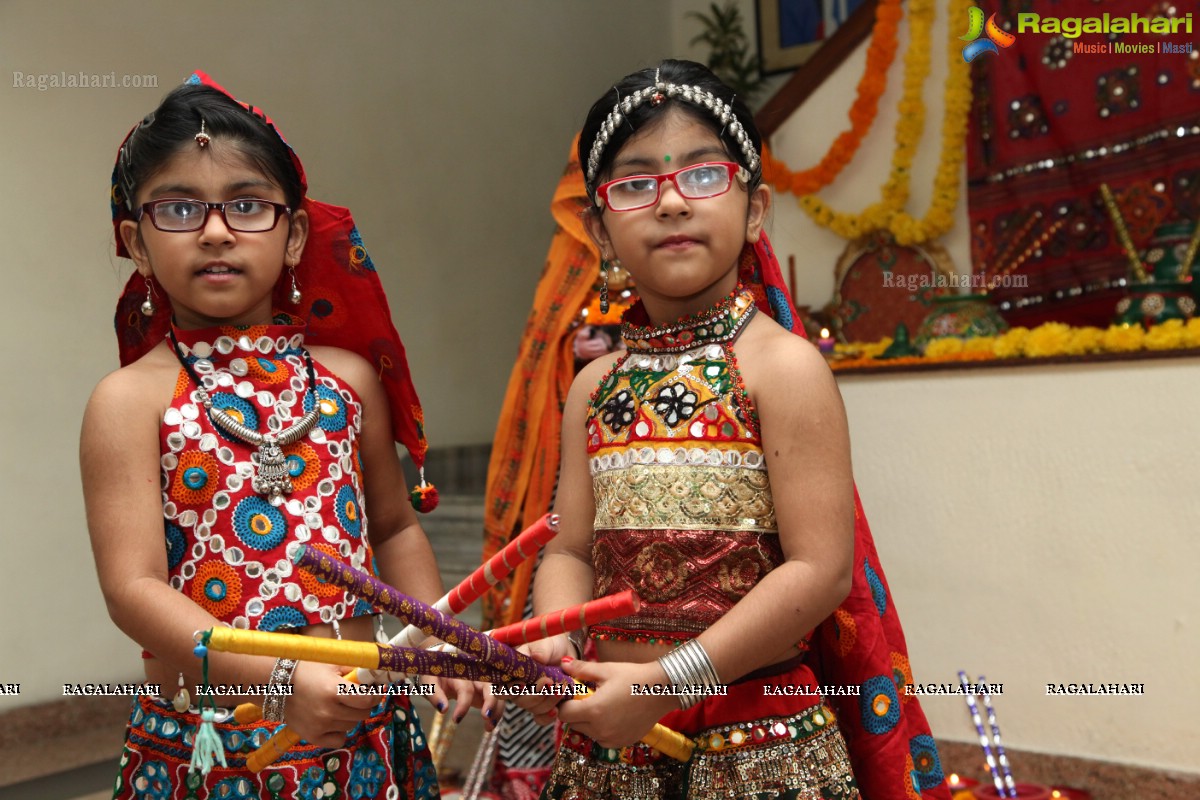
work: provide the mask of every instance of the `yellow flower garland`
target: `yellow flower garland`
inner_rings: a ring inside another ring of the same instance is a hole
[[[896,142],[889,179],[882,187],[882,199],[857,214],[836,212],[815,195],[799,197],[800,206],[818,224],[847,239],[854,239],[879,229],[888,229],[901,245],[918,244],[944,234],[953,224],[953,212],[957,204],[967,122],[971,101],[969,67],[961,55],[953,20],[965,18],[971,0],[950,0],[947,49],[948,69],[945,88],[941,154],[933,185],[933,200],[924,218],[917,219],[903,211],[909,197],[911,165],[924,128],[925,112],[921,90],[930,70],[931,31],[934,13],[934,0],[912,0],[909,11],[910,40],[904,61],[903,94],[898,106],[900,114],[896,129]]]
[[[858,343],[836,346],[841,357],[830,364],[834,370],[868,366],[894,366],[938,362],[995,360],[1021,358],[1034,359],[1061,356],[1077,356],[1098,353],[1119,353],[1200,348],[1200,317],[1187,321],[1169,320],[1144,330],[1140,325],[1113,325],[1104,330],[1093,327],[1071,327],[1062,323],[1049,322],[1032,329],[1016,327],[994,337],[976,337],[964,340],[954,337],[935,339],[928,343],[924,356],[884,360],[876,360],[891,342],[888,338],[872,343]]]

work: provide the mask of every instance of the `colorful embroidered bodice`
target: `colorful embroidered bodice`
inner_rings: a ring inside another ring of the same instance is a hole
[[[593,393],[587,420],[587,446],[595,498],[594,597],[634,588],[644,602],[638,614],[592,628],[594,637],[670,641],[694,637],[715,622],[782,560],[772,496],[757,421],[737,367],[732,345],[756,311],[750,292],[736,291],[708,312],[656,330],[624,323],[622,332],[628,351]]]
[[[160,434],[166,545],[170,584],[218,618],[236,627],[265,630],[298,627],[371,613],[369,605],[293,566],[286,551],[291,542],[303,542],[373,573],[373,557],[368,540],[357,443],[361,421],[361,406],[351,389],[316,363],[316,398],[311,395],[303,348],[303,325],[275,324],[250,327],[176,331],[180,353],[203,383],[215,406],[254,431],[279,433],[316,404],[319,421],[301,440],[283,448],[293,491],[273,501],[251,488],[260,451],[216,426],[198,398],[195,384],[181,366],[172,404],[164,416]]]

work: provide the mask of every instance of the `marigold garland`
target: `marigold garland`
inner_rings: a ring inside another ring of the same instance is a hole
[[[1093,327],[1071,327],[1062,323],[1049,322],[1032,329],[1015,327],[998,336],[963,339],[948,337],[933,340],[927,345],[925,355],[885,360],[876,359],[893,341],[888,337],[874,343],[837,345],[839,357],[829,364],[836,371],[858,367],[898,366],[919,364],[1086,355],[1100,353],[1120,353],[1182,349],[1200,349],[1200,317],[1185,322],[1174,318],[1144,330],[1140,325],[1113,325],[1104,330]]]
[[[898,106],[900,114],[896,129],[896,142],[889,179],[882,187],[882,199],[857,214],[836,212],[813,194],[799,197],[801,208],[818,224],[847,239],[854,239],[879,229],[888,229],[900,245],[913,245],[941,236],[953,225],[953,210],[957,205],[961,169],[965,154],[964,140],[971,99],[969,68],[959,53],[960,46],[952,24],[948,24],[947,51],[948,70],[945,85],[941,151],[933,185],[933,200],[924,218],[918,220],[902,210],[909,197],[911,165],[924,128],[925,110],[920,92],[930,69],[931,32],[934,13],[933,0],[913,0],[910,4],[910,41],[905,56],[904,90]],[[949,20],[965,18],[970,0],[950,0]]]
[[[868,48],[865,68],[857,87],[856,98],[848,113],[852,126],[839,134],[817,166],[798,172],[792,172],[785,163],[775,158],[765,148],[761,158],[763,179],[781,192],[789,192],[798,196],[811,194],[830,184],[855,156],[863,139],[872,126],[877,115],[879,100],[887,86],[887,76],[895,56],[899,23],[903,15],[900,0],[880,0],[877,6],[872,36]]]

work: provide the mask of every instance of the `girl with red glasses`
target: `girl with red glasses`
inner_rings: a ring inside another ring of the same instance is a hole
[[[599,358],[581,371],[565,401],[557,511],[562,531],[548,546],[534,585],[535,612],[543,612],[632,588],[643,601],[637,613],[589,629],[599,661],[582,661],[579,645],[565,635],[532,645],[531,653],[595,687],[586,699],[540,698],[521,702],[541,720],[560,719],[566,727],[544,798],[709,798],[728,797],[948,798],[932,738],[916,700],[903,691],[911,678],[898,619],[854,487],[845,412],[833,376],[818,351],[804,340],[765,233],[772,194],[761,182],[761,140],[746,106],[706,68],[690,62],[667,61],[623,78],[592,107],[579,138],[579,155],[591,204],[584,221],[605,262],[619,262],[637,284],[640,301],[623,319],[624,352]],[[642,743],[657,722],[688,740],[680,761]]]

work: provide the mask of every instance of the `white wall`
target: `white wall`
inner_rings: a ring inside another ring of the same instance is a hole
[[[1195,485],[1194,397],[1200,390],[1200,374],[1194,360],[1030,367],[885,376],[847,376],[839,380],[850,421],[856,478],[905,630],[918,682],[954,682],[958,669],[1005,685],[995,703],[1006,747],[1197,771],[1194,725],[1196,663],[1200,663],[1200,600],[1195,589],[1200,543],[1194,532],[1200,504]],[[960,697],[926,697],[921,701],[936,735],[949,740],[973,741],[973,727]],[[1047,697],[1046,683],[1145,683],[1145,697]]]
[[[1200,388],[1195,360],[848,377],[839,379],[849,416],[857,482],[904,626],[917,680],[954,683],[959,669],[1005,684],[996,704],[1006,747],[1197,771],[1192,707],[1198,695],[1193,683],[1200,657],[1200,598],[1194,588],[1200,549],[1194,531],[1200,508],[1194,488],[1196,439],[1191,398]],[[774,136],[770,145],[794,170],[814,165],[842,129],[867,58],[864,43]],[[808,220],[791,195],[777,195],[770,234],[783,264],[790,253],[797,259],[797,302],[821,307],[832,298],[834,266],[846,243]],[[839,180],[819,194],[837,210],[859,210],[876,200],[890,169],[908,19],[900,27],[900,45],[875,124]],[[925,214],[940,145],[946,30],[945,4],[938,4],[931,74],[925,86],[926,128],[914,165],[909,213]],[[935,735],[946,740],[974,741],[974,730],[960,697],[923,698]],[[1046,682],[1145,683],[1146,697],[1046,697]],[[965,177],[955,227],[941,239],[960,272],[970,272]],[[698,30],[693,22],[679,22],[674,33],[678,53]],[[708,8],[703,0],[674,0],[676,15]],[[738,0],[748,25],[754,20],[753,0]]]
[[[240,97],[266,107],[305,162],[314,197],[351,207],[384,282],[425,404],[428,436],[434,445],[489,442],[553,225],[547,209],[572,137],[590,105],[614,79],[659,57],[669,41],[667,8],[637,2],[562,3],[555,0],[420,2],[207,2],[203,4],[11,0],[0,4],[0,224],[7,249],[2,268],[7,288],[0,317],[0,356],[7,378],[0,432],[5,452],[2,469],[4,580],[0,581],[0,683],[22,682],[21,698],[0,697],[0,709],[59,697],[63,681],[126,678],[140,673],[137,651],[109,622],[98,590],[83,520],[76,456],[81,411],[96,380],[117,365],[111,313],[130,264],[113,256],[106,195],[115,152],[125,132],[195,68],[204,69]],[[157,75],[157,89],[13,89],[11,74],[76,72]]]

